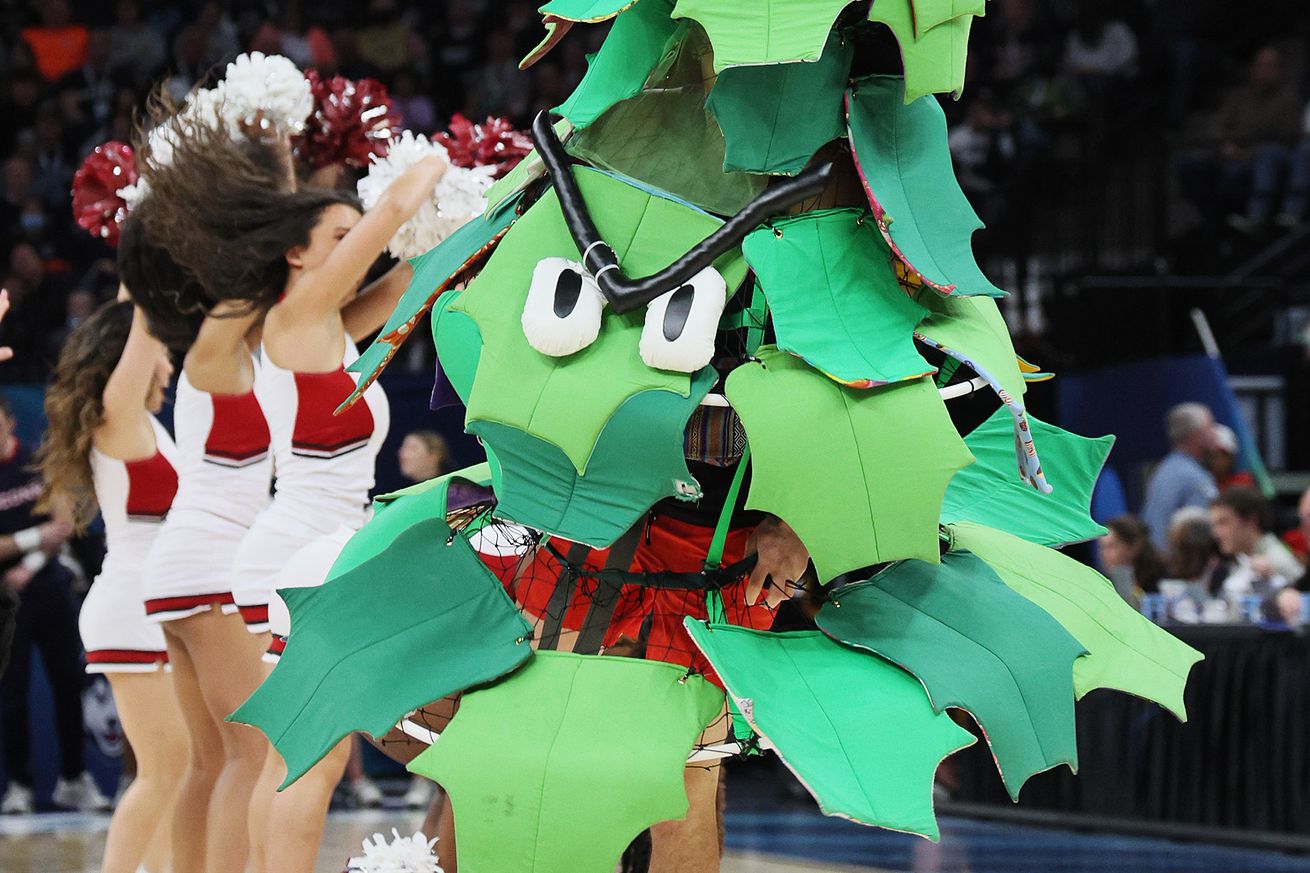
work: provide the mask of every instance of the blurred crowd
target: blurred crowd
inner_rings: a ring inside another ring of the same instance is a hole
[[[243,51],[284,54],[303,67],[354,78],[374,77],[387,84],[404,127],[425,134],[444,128],[455,111],[474,119],[503,114],[524,125],[538,109],[559,105],[586,70],[585,56],[603,40],[605,27],[581,28],[533,69],[520,73],[517,63],[545,36],[535,2],[474,0],[417,4],[398,0],[316,0],[212,0],[208,2],[28,0],[0,5],[0,166],[0,280],[10,292],[14,308],[0,328],[0,344],[14,347],[15,358],[0,375],[3,382],[43,381],[67,333],[102,301],[113,298],[117,287],[112,250],[81,232],[72,221],[69,193],[74,172],[90,149],[109,139],[129,141],[136,118],[153,83],[163,79],[175,98]]]
[[[1238,472],[1239,442],[1233,430],[1215,422],[1212,412],[1202,404],[1185,403],[1171,409],[1164,424],[1172,449],[1151,473],[1140,515],[1121,515],[1107,521],[1108,532],[1099,542],[1099,563],[1121,594],[1157,620],[1187,623],[1258,623],[1300,628],[1310,617],[1310,570],[1310,488],[1301,495],[1295,518],[1279,518],[1277,507],[1264,497],[1249,473]]]

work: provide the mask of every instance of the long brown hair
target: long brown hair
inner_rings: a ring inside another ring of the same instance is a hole
[[[205,317],[216,302],[191,273],[177,264],[167,250],[155,244],[147,234],[143,215],[152,209],[151,197],[146,197],[127,218],[122,225],[117,260],[119,276],[135,304],[141,308],[151,334],[167,345],[176,354],[184,353],[194,340]]]
[[[137,167],[149,190],[140,215],[149,240],[162,248],[216,300],[248,301],[254,309],[273,305],[285,289],[288,276],[287,251],[308,243],[310,233],[327,207],[340,203],[359,208],[358,200],[349,192],[308,188],[295,191],[282,154],[284,144],[232,135],[224,125],[170,124],[171,155],[167,163],[156,160],[145,137],[139,137],[141,154]],[[150,109],[157,123],[169,124],[167,104],[157,98]]]
[[[37,509],[48,510],[53,504],[68,509],[76,526],[81,530],[94,518],[97,508],[90,458],[94,432],[104,421],[103,391],[125,348],[132,323],[133,306],[126,302],[113,302],[104,305],[71,332],[62,349],[45,400],[47,429],[37,454],[36,463],[43,475],[46,488]]]

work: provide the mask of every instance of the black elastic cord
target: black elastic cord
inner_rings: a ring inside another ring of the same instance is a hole
[[[532,126],[533,141],[554,184],[566,224],[588,270],[615,312],[623,313],[645,306],[661,295],[681,286],[723,254],[740,243],[751,230],[803,200],[818,195],[826,186],[832,171],[832,163],[810,167],[797,176],[768,188],[712,233],[663,270],[645,278],[631,279],[624,274],[613,249],[600,237],[571,171],[569,158],[551,124],[548,113],[544,111],[537,115]]]

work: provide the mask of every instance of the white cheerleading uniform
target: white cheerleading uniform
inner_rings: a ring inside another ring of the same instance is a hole
[[[316,587],[323,584],[345,545],[356,531],[344,525],[332,533],[317,537],[301,548],[292,556],[278,573],[268,605],[268,620],[272,638],[270,645],[263,659],[266,663],[276,664],[280,658],[291,630],[291,618],[288,608],[278,592],[282,589]]]
[[[269,502],[272,468],[269,427],[254,390],[241,394],[208,394],[193,387],[183,372],[177,386],[174,417],[179,462],[177,495],[170,513],[159,533],[148,558],[144,592],[147,616],[158,622],[179,619],[222,605],[226,611],[234,609],[232,592],[233,560],[243,536]]]
[[[369,493],[375,482],[375,460],[389,428],[389,409],[384,390],[375,381],[353,407],[335,416],[335,411],[355,389],[359,377],[343,368],[357,356],[356,347],[347,335],[342,367],[322,373],[299,373],[280,368],[265,356],[257,386],[268,417],[276,471],[275,497],[244,538],[237,553],[233,594],[250,631],[257,634],[268,630],[268,604],[281,570],[296,552],[316,538],[333,534],[342,527],[355,532],[367,521]]]
[[[131,461],[116,460],[93,448],[90,457],[94,488],[104,523],[107,552],[102,568],[85,598],[79,616],[79,631],[87,657],[87,673],[153,672],[168,663],[163,628],[147,619],[142,594],[143,571],[148,553],[174,501],[178,485],[176,448],[170,435],[157,420],[151,417],[156,443],[156,452],[146,459]]]

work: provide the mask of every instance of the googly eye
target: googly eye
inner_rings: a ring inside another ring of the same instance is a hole
[[[595,282],[578,263],[557,256],[540,260],[534,270],[521,321],[524,333],[531,347],[546,356],[563,357],[579,351],[594,342],[600,330],[605,299]]]
[[[726,282],[716,269],[710,267],[699,272],[683,285],[657,298],[649,304],[640,343],[640,355],[649,366],[659,369],[681,372],[695,372],[709,363],[713,357],[716,332],[726,301]]]

